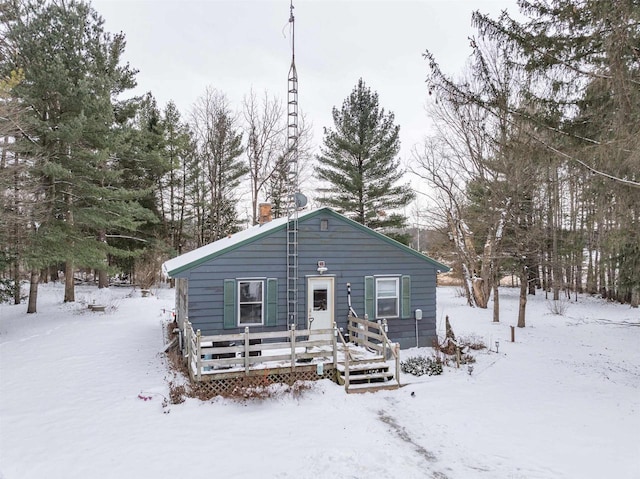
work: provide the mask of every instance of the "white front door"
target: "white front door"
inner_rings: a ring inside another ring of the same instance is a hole
[[[307,325],[310,330],[329,329],[333,328],[334,316],[334,277],[309,277],[307,281]],[[321,337],[326,338],[331,336],[322,334]]]

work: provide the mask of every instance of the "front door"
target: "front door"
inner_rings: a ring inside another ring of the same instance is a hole
[[[334,277],[309,277],[307,280],[307,324],[310,331],[324,329],[322,330],[332,329],[334,320]],[[324,335],[313,335],[327,340],[330,336],[330,334]]]

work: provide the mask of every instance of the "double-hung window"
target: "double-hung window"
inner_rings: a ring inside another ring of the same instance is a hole
[[[399,277],[388,277],[386,278],[376,278],[375,295],[376,293],[376,301],[375,305],[376,309],[376,318],[395,318],[399,316]]]
[[[240,280],[238,283],[238,325],[242,326],[262,324],[264,315],[263,309],[264,297],[264,281],[260,280]]]
[[[223,280],[223,328],[232,329],[256,326],[272,327],[277,325],[278,307],[278,280],[274,278],[253,278],[233,279]]]
[[[408,319],[412,317],[411,300],[411,277],[408,275],[396,275],[364,276],[364,310],[365,314],[370,320],[395,318]]]

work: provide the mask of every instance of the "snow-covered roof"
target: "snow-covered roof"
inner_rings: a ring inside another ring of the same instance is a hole
[[[206,245],[167,261],[163,265],[163,272],[170,276],[174,275],[184,270],[201,263],[227,250],[231,249],[281,228],[285,228],[287,223],[287,217],[282,217],[260,225],[256,225],[244,230]],[[341,218],[346,222],[370,234],[378,237],[418,257],[431,263],[442,271],[449,271],[449,267],[438,262],[384,235],[358,223],[336,212],[328,207],[323,207],[299,212],[297,218],[301,221],[321,211],[325,211]]]
[[[287,220],[285,216],[260,225],[255,225],[236,233],[208,244],[167,261],[163,265],[163,272],[168,275],[189,265],[227,249],[266,233],[286,226]],[[298,213],[298,219],[302,219],[319,210],[315,209]]]

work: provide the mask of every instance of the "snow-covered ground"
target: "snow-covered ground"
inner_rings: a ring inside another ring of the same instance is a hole
[[[342,388],[326,380],[315,383],[300,398],[282,394],[263,401],[237,402],[221,399],[204,402],[191,398],[182,404],[163,407],[170,377],[162,352],[164,346],[163,325],[169,320],[174,291],[162,289],[149,299],[128,288],[98,289],[78,287],[76,304],[62,304],[62,285],[45,285],[40,288],[39,314],[25,315],[26,306],[0,305],[0,479],[217,477],[222,478],[520,478],[640,478],[640,311],[585,296],[569,304],[564,316],[552,315],[542,294],[529,298],[526,329],[516,329],[516,343],[510,343],[510,326],[516,322],[517,290],[502,289],[502,323],[491,324],[491,310],[468,309],[453,286],[438,289],[438,326],[442,334],[447,314],[457,336],[476,335],[492,348],[474,353],[477,360],[471,375],[466,367],[445,369],[443,376],[402,376],[403,389],[348,396]],[[107,304],[107,313],[89,313],[87,302]],[[402,351],[403,357],[432,354],[430,349]]]

